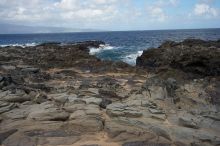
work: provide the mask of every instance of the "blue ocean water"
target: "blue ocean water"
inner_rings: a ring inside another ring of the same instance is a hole
[[[95,40],[102,40],[108,45],[102,46],[99,49],[91,48],[89,53],[93,54],[102,59],[111,60],[121,60],[130,64],[134,65],[136,59],[138,55],[141,55],[142,51],[148,48],[153,47],[157,47],[166,40],[181,41],[187,38],[196,38],[206,40],[216,40],[220,39],[220,29],[197,29],[193,30],[172,30],[138,31],[134,31],[112,32],[105,32],[73,33],[65,33],[43,34],[0,34],[0,46],[11,45],[34,45],[47,42],[73,43],[78,41]]]

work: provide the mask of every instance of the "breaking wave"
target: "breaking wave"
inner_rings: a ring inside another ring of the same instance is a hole
[[[6,44],[0,45],[0,47],[14,46],[24,47],[22,48],[26,47],[29,47],[38,45],[38,43],[28,43],[24,44]]]
[[[127,55],[121,59],[123,60],[123,61],[127,63],[132,65],[136,65],[136,61],[137,57],[141,56],[143,53],[143,51],[136,51],[138,52],[131,54]]]
[[[99,53],[103,51],[116,49],[119,47],[115,47],[108,44],[104,44],[106,45],[100,45],[99,48],[97,48],[91,47],[90,50],[90,55],[94,55]]]

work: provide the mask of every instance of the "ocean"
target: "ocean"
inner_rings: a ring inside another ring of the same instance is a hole
[[[102,40],[107,44],[104,46],[100,46],[100,48],[90,48],[90,54],[95,55],[101,59],[119,61],[123,61],[132,65],[135,65],[135,61],[138,56],[142,54],[143,50],[153,47],[157,47],[167,40],[177,41],[181,41],[188,38],[193,38],[207,40],[216,40],[220,39],[220,29],[196,29],[192,30],[162,30],[140,31],[134,31],[100,32],[94,32],[70,33],[36,34],[0,34],[0,46],[16,45],[21,46],[33,46],[42,43],[51,42],[68,43],[72,43],[81,41],[92,40]]]

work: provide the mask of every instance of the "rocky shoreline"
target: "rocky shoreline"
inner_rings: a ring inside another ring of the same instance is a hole
[[[99,41],[90,41],[64,45],[55,43],[42,44],[37,46],[24,48],[20,47],[10,46],[0,48],[0,145],[7,146],[74,146],[168,146],[216,146],[220,145],[220,58],[220,41],[186,40],[178,43],[169,41],[164,43],[158,48],[146,50],[141,56],[137,58],[137,68],[122,62],[103,61],[89,54],[89,47],[98,47],[105,42]]]

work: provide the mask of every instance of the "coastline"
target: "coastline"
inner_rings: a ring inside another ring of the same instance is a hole
[[[0,47],[0,132],[1,144],[6,146],[17,145],[21,146],[26,145],[108,145],[108,144],[128,146],[133,145],[174,145],[178,146],[183,145],[218,145],[220,142],[219,132],[220,122],[220,102],[219,98],[220,84],[220,60],[219,41],[186,40],[180,43],[170,42],[165,42],[159,47],[152,50],[146,50],[137,60],[137,66],[131,66],[123,62],[118,62],[101,60],[90,54],[89,47],[97,48],[106,43],[101,41],[90,41],[73,44],[59,45],[51,43],[47,43],[34,46],[22,47],[16,46]],[[179,47],[186,52],[178,52]],[[85,141],[86,137],[90,140]]]

